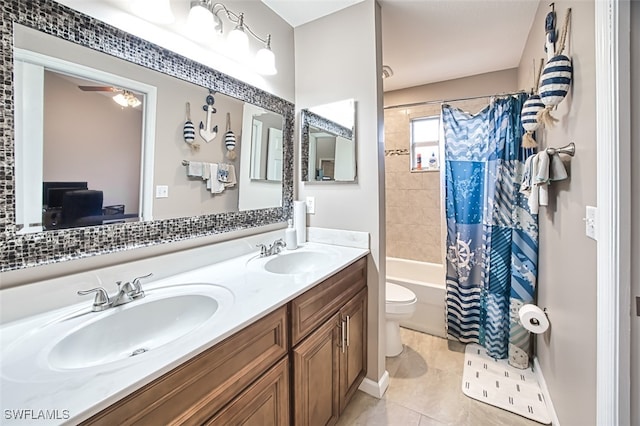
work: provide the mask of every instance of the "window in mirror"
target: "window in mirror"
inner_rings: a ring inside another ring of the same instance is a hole
[[[356,178],[355,112],[355,103],[353,99],[321,105],[301,111],[302,180],[309,182],[354,182]]]

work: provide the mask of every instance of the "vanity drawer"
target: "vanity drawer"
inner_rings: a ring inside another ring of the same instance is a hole
[[[285,357],[240,395],[219,412],[204,425],[209,426],[246,425],[274,426],[289,426],[290,411],[289,398],[289,359]]]
[[[201,424],[212,416],[287,353],[287,314],[285,306],[272,313],[180,366],[89,419],[83,424],[115,425],[134,424],[164,425],[175,424]]]
[[[307,335],[322,324],[342,306],[361,290],[366,284],[366,266],[367,258],[364,257],[301,295],[291,302],[291,312],[292,346],[296,345]]]

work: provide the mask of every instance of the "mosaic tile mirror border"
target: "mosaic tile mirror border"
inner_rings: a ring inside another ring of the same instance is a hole
[[[310,126],[332,133],[337,136],[340,136],[349,139],[353,139],[353,130],[345,127],[328,119],[318,115],[306,109],[300,110],[300,124],[301,146],[301,179],[306,182],[311,180],[309,174],[309,160],[310,140],[309,138]]]
[[[0,272],[59,262],[132,249],[283,222],[291,217],[293,200],[293,143],[294,107],[292,103],[132,35],[50,0],[23,0],[5,1],[0,2],[2,44],[0,56],[0,102],[1,106],[0,117]],[[21,235],[16,233],[15,208],[14,113],[13,90],[13,28],[16,23],[202,86],[281,114],[284,118],[284,158],[282,207],[161,220],[106,225]]]

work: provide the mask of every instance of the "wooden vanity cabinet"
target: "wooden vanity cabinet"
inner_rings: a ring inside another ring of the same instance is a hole
[[[292,388],[293,419],[295,425],[331,425],[335,423],[362,381],[366,373],[367,319],[366,258],[360,260],[292,301],[292,338],[295,343],[292,352]],[[299,340],[295,341],[297,335]]]
[[[86,425],[201,425],[225,407],[225,416],[234,416],[227,404],[241,397],[244,404],[254,403],[250,397],[262,398],[270,392],[277,401],[269,408],[269,402],[265,402],[261,407],[256,407],[256,416],[267,415],[269,409],[276,409],[278,415],[287,415],[280,421],[266,424],[283,425],[288,423],[289,397],[280,383],[288,383],[288,377],[286,356],[288,352],[288,326],[286,305],[277,310],[188,361],[85,421]],[[272,375],[282,375],[279,383]],[[279,360],[285,360],[276,366],[269,370]],[[250,387],[248,387],[266,372],[263,377]],[[264,380],[277,383],[263,383]],[[285,408],[281,408],[281,404],[286,404]]]
[[[283,358],[262,377],[230,403],[211,419],[204,424],[208,426],[244,425],[249,426],[286,426],[290,425],[289,390],[289,363],[287,358]]]
[[[258,426],[323,425],[334,424],[359,386],[366,372],[366,332],[367,318],[366,258],[363,258],[327,279],[287,304],[160,377],[83,422],[82,425],[254,425]]]

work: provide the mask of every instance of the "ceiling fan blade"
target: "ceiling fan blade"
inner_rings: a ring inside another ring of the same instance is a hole
[[[79,86],[77,87],[83,91],[94,91],[111,92],[115,92],[119,90],[115,88],[110,86]]]

